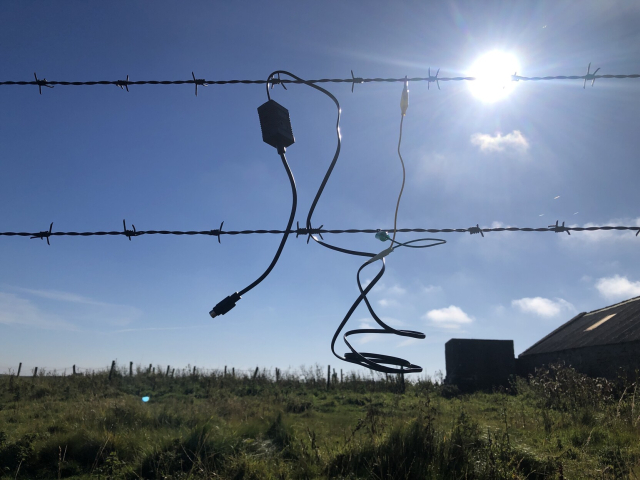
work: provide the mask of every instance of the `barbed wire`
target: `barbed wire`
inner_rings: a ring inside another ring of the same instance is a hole
[[[351,70],[351,78],[326,78],[307,80],[284,79],[276,78],[269,80],[234,79],[230,80],[209,80],[196,78],[192,71],[192,79],[182,80],[130,80],[129,75],[123,80],[75,81],[61,81],[40,79],[34,71],[34,80],[28,81],[0,81],[0,85],[38,86],[39,91],[42,95],[42,87],[51,88],[55,86],[81,86],[114,85],[129,92],[129,86],[150,85],[182,85],[189,84],[195,86],[195,95],[198,96],[198,86],[245,84],[252,84],[263,85],[268,83],[272,85],[300,84],[343,83],[351,84],[353,93],[355,84],[405,82],[421,82],[436,83],[439,87],[439,82],[475,81],[476,77],[467,76],[449,77],[439,77],[437,72],[434,77],[429,73],[428,77],[396,78],[370,78],[356,77]],[[584,80],[583,89],[588,81],[592,81],[592,87],[596,79],[635,79],[640,78],[640,74],[595,74],[600,68],[596,69],[594,73],[590,73],[590,63],[586,75],[570,75],[538,76],[530,77],[513,74],[510,80],[515,82],[522,81],[578,80]]]
[[[178,231],[174,230],[136,230],[132,224],[132,230],[128,229],[123,219],[124,230],[120,231],[66,232],[53,232],[53,223],[50,224],[49,230],[37,232],[0,232],[0,236],[14,236],[45,240],[50,244],[49,239],[55,236],[77,236],[81,237],[98,236],[124,236],[128,238],[146,235],[185,235],[189,236],[202,235],[217,237],[219,244],[221,236],[226,235],[234,236],[239,235],[266,234],[295,234],[296,238],[302,235],[306,238],[311,235],[334,234],[356,234],[360,233],[373,234],[383,231],[389,231],[393,229],[326,229],[321,227],[316,229],[300,228],[285,230],[270,229],[248,230],[222,230],[223,222],[218,229]],[[566,226],[564,222],[560,225],[558,221],[554,224],[544,227],[497,227],[485,228],[478,225],[466,228],[398,228],[396,232],[403,233],[459,233],[480,234],[483,238],[485,233],[496,232],[546,232],[565,233],[589,231],[636,231],[636,237],[640,232],[640,226],[604,226],[576,227]]]

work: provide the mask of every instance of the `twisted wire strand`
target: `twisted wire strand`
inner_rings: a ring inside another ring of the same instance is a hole
[[[182,85],[187,84],[203,85],[203,82],[210,85],[253,84],[263,85],[268,83],[275,84],[310,84],[333,83],[347,83],[351,84],[366,83],[418,82],[429,82],[431,77],[393,78],[359,78],[326,78],[307,80],[286,79],[256,80],[243,79],[221,80],[125,80],[75,81],[36,80],[26,81],[0,81],[0,85],[41,86],[80,86],[113,85],[117,86],[132,85]],[[568,80],[620,79],[635,79],[640,78],[640,74],[614,74],[588,75],[576,75],[536,76],[532,77],[513,75],[511,81],[535,81]],[[475,81],[476,77],[438,77],[439,82],[460,81]]]
[[[199,235],[217,236],[226,235],[234,236],[239,235],[268,234],[293,234],[305,237],[310,234],[357,234],[361,233],[374,234],[380,231],[391,231],[393,228],[385,229],[326,229],[322,228],[316,229],[299,228],[286,230],[269,229],[247,230],[192,230],[186,231],[164,230],[137,230],[133,236],[154,235],[184,235],[188,236]],[[507,227],[485,228],[478,229],[477,227],[461,228],[445,228],[441,229],[427,228],[398,228],[397,233],[464,233],[517,232],[553,232],[558,233],[555,226],[549,227]],[[578,232],[587,231],[635,231],[640,232],[640,226],[594,226],[590,227],[564,227],[564,231]],[[129,232],[119,231],[71,232],[57,232],[45,233],[51,236],[79,236],[83,237],[94,236],[129,236]],[[41,232],[0,232],[0,236],[37,237],[46,236]]]

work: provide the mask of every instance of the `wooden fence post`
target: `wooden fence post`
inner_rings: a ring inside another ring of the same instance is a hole
[[[232,367],[232,375],[235,379],[235,367]]]
[[[133,375],[133,363],[134,362],[130,361],[130,365],[129,372],[131,378]]]
[[[165,377],[166,376],[168,377],[169,375],[170,367],[168,364],[167,368]]]
[[[343,371],[344,370],[340,369],[340,381],[342,384],[343,380]]]
[[[171,378],[174,378],[175,369],[176,368],[172,369],[171,376]]]
[[[253,380],[256,380],[257,376],[259,372],[259,367],[257,366],[254,372],[253,376]]]
[[[18,378],[20,375],[22,365],[22,361],[21,363],[20,361],[19,366],[17,373]]]
[[[193,369],[193,376],[197,375],[196,374],[196,366],[194,366]]]
[[[227,367],[225,364],[224,369],[224,377],[228,376],[227,375]]]
[[[115,369],[116,362],[117,361],[113,360],[111,366],[108,378],[108,380],[111,380]]]
[[[148,374],[150,374],[152,369],[152,365],[150,362],[148,369]]]
[[[276,382],[279,382],[280,378],[280,369],[276,367],[275,374],[276,372]]]
[[[73,374],[75,377],[76,373],[76,365],[74,364],[72,368]]]
[[[33,378],[34,377],[38,376],[37,375],[38,367],[35,367],[34,370]]]
[[[327,370],[327,389],[331,388],[330,387],[331,381],[331,369],[330,365],[328,365]]]

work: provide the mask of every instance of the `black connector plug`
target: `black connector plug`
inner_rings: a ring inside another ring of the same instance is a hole
[[[268,144],[276,148],[281,155],[285,153],[287,147],[295,142],[292,130],[289,113],[287,109],[273,100],[269,100],[257,109],[259,115],[263,141]]]
[[[219,315],[224,315],[236,306],[236,302],[242,297],[236,292],[229,296],[228,296],[217,304],[209,313],[212,319]]]

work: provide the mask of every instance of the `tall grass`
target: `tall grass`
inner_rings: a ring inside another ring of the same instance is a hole
[[[149,373],[140,367],[134,376],[121,369],[109,380],[108,370],[73,376],[0,377],[0,478],[95,478],[152,479],[256,478],[494,479],[579,478],[635,478],[640,452],[640,413],[636,407],[636,384],[628,381],[617,383],[588,378],[568,368],[553,366],[528,379],[516,379],[508,391],[459,396],[455,391],[429,379],[403,384],[396,378],[349,375],[327,388],[325,369],[318,367],[287,372],[258,369],[248,372],[212,371],[195,373],[190,367],[170,375]],[[142,396],[150,396],[148,404],[141,401]]]

